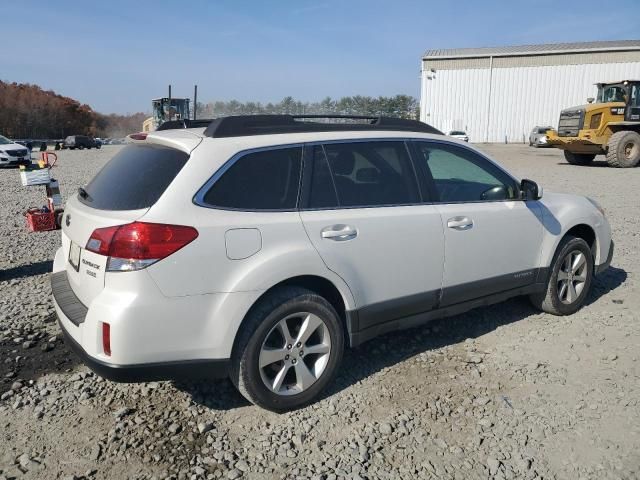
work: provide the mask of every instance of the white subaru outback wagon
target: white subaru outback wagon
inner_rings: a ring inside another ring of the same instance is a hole
[[[610,226],[597,202],[584,197],[542,192],[532,180],[519,180],[478,150],[417,121],[382,118],[332,120],[277,115],[228,117],[211,121],[186,121],[164,125],[162,131],[132,136],[138,140],[117,153],[88,184],[67,202],[62,228],[62,246],[56,253],[51,280],[54,301],[61,328],[70,346],[99,375],[119,381],[159,380],[190,376],[229,377],[249,401],[276,412],[310,403],[337,373],[345,346],[354,347],[382,333],[411,327],[519,295],[528,295],[541,310],[558,315],[572,314],[583,305],[594,276],[608,267],[613,253]]]

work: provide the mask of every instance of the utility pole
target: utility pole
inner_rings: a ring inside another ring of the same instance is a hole
[[[197,96],[198,86],[196,85],[194,85],[194,97],[193,116],[193,120],[196,120],[197,118]]]

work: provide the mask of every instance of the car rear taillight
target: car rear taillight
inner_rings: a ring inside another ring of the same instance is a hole
[[[107,271],[128,271],[142,269],[174,253],[199,237],[196,228],[186,226],[138,222],[134,222],[129,224],[96,229],[92,234],[86,245],[86,249],[100,255],[108,256]]]

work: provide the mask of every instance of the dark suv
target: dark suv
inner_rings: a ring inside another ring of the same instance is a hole
[[[87,149],[95,148],[99,149],[101,146],[101,144],[97,142],[92,138],[87,136],[79,135],[65,137],[63,148],[67,148],[72,150],[77,148],[80,149],[89,148]]]

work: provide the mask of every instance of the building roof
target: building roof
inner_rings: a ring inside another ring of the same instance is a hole
[[[478,58],[489,57],[527,56],[538,55],[546,55],[570,53],[618,51],[631,50],[640,50],[640,40],[617,40],[615,41],[604,41],[550,44],[474,48],[442,49],[429,50],[424,53],[423,60],[434,59]]]

